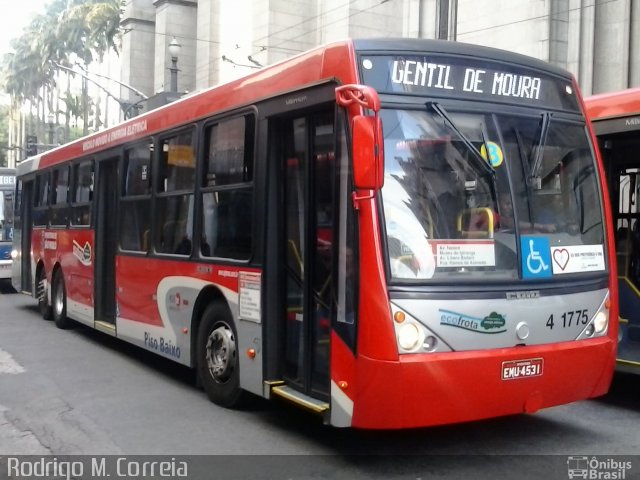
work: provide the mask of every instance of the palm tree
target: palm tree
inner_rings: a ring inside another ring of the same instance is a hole
[[[102,60],[105,53],[111,50],[117,51],[116,41],[119,33],[120,7],[120,0],[52,0],[48,5],[44,14],[36,16],[25,29],[21,37],[12,41],[13,52],[5,56],[0,65],[0,87],[11,95],[12,99],[22,102],[41,104],[47,102],[48,112],[54,112],[54,90],[59,97],[60,91],[56,83],[55,64],[60,64],[72,67],[77,61],[85,68],[95,60]],[[39,121],[44,122],[45,107],[37,109],[43,114]],[[83,104],[88,107],[90,102],[85,93]],[[41,93],[41,88],[45,86],[45,93]]]

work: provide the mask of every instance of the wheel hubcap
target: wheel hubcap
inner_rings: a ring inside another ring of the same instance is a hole
[[[214,379],[219,383],[223,383],[229,380],[234,369],[236,352],[235,345],[235,341],[232,330],[226,325],[222,325],[212,331],[207,340],[206,351],[206,358],[208,370]]]

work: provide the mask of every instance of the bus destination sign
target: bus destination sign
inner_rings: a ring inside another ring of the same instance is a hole
[[[11,186],[15,186],[15,176],[11,175],[0,175],[0,187]]]
[[[429,57],[408,56],[404,57],[392,56],[362,56],[361,61],[361,71],[364,82],[372,86],[380,93],[408,94],[426,96],[484,100],[508,103],[524,103],[541,107],[561,107],[568,110],[579,111],[579,106],[570,81],[539,71],[514,65],[463,58],[439,56]]]

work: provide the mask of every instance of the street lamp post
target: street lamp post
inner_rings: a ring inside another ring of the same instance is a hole
[[[178,92],[177,81],[178,68],[177,67],[178,56],[182,47],[174,36],[168,47],[169,52],[171,56],[171,66],[169,69],[171,73],[170,92]]]
[[[53,113],[49,113],[47,117],[48,125],[48,138],[49,148],[52,148],[54,141],[53,136],[54,138],[54,127],[55,117]]]

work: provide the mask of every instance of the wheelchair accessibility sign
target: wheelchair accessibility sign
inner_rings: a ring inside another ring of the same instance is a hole
[[[548,278],[552,277],[552,267],[549,240],[543,237],[521,236],[522,266],[523,278]]]

